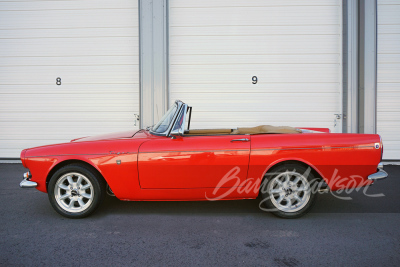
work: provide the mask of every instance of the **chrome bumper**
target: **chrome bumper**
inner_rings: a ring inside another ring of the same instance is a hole
[[[383,169],[383,165],[384,164],[380,163],[379,162],[377,172],[368,176],[368,180],[379,180],[387,178],[388,176],[387,171],[386,173]]]
[[[31,176],[30,172],[26,172],[28,173],[24,173],[24,179],[21,181],[20,186],[22,188],[35,188],[37,185],[37,183],[29,180],[31,177]]]

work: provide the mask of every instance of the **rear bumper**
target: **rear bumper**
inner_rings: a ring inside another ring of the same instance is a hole
[[[372,174],[368,176],[368,180],[373,180],[373,181],[377,180],[381,180],[386,178],[388,177],[388,173],[383,170],[383,165],[384,164],[380,163],[379,162],[377,172]]]

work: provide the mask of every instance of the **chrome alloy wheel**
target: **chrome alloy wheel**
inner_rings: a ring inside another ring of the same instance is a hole
[[[66,174],[62,176],[58,179],[54,188],[54,193],[55,199],[59,206],[63,209],[68,212],[75,213],[81,212],[87,209],[93,201],[94,197],[94,191],[93,186],[89,179],[85,176],[79,173],[72,172]]]
[[[295,212],[301,210],[309,202],[311,193],[311,189],[308,180],[302,174],[298,173],[294,170],[295,171],[289,171],[283,172],[277,175],[269,184],[267,189],[269,193],[271,200],[272,204],[278,209],[285,212]]]

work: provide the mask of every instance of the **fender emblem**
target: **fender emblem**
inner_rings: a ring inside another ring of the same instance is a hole
[[[129,154],[129,152],[121,152],[109,151],[109,154],[113,154],[117,155],[124,154]]]

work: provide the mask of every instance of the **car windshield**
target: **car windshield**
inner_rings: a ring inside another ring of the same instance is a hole
[[[164,133],[168,128],[168,127],[173,119],[174,119],[174,116],[178,108],[178,105],[175,103],[174,105],[170,107],[170,108],[157,124],[152,127],[152,131],[158,133]]]

